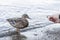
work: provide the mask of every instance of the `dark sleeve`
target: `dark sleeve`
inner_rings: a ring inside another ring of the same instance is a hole
[[[60,13],[59,15],[59,20],[60,18]]]

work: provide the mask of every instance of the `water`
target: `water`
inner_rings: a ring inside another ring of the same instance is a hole
[[[19,6],[15,5],[17,6],[7,5],[0,5],[0,30],[1,28],[0,33],[0,37],[2,36],[4,38],[0,38],[1,40],[9,40],[9,36],[10,34],[3,34],[7,32],[8,33],[10,31],[14,30],[16,29],[12,27],[6,20],[6,19],[16,17],[21,17],[21,15],[25,13],[29,15],[29,17],[31,17],[30,21],[28,18],[29,23],[29,27],[25,28],[26,29],[21,29],[21,33],[25,34],[23,33],[25,32],[29,33],[26,31],[34,30],[38,28],[41,28],[51,24],[53,23],[51,22],[47,19],[47,15],[51,15],[55,13],[53,12],[57,12],[53,10],[53,11],[50,9],[45,8],[45,7],[33,5],[32,7],[32,5],[28,6]],[[6,39],[7,37],[4,37],[7,35],[8,36],[8,39]],[[36,36],[31,35],[34,37]],[[39,39],[34,39],[37,40]],[[33,39],[33,38],[32,37],[32,39]]]

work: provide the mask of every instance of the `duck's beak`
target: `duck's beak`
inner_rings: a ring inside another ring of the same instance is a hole
[[[31,19],[29,16],[26,18]]]
[[[27,19],[32,19],[30,17]]]

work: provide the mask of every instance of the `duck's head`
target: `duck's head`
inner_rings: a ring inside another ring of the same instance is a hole
[[[26,18],[30,19],[30,18],[27,14],[24,14],[23,13],[22,18]]]

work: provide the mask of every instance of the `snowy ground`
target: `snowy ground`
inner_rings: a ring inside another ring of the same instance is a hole
[[[26,36],[26,40],[60,40],[60,24],[52,24],[50,25],[42,28],[38,28],[24,32],[20,33],[25,36]],[[11,37],[12,36],[8,37],[10,36],[6,37],[0,38],[0,40],[12,40],[10,39]]]

